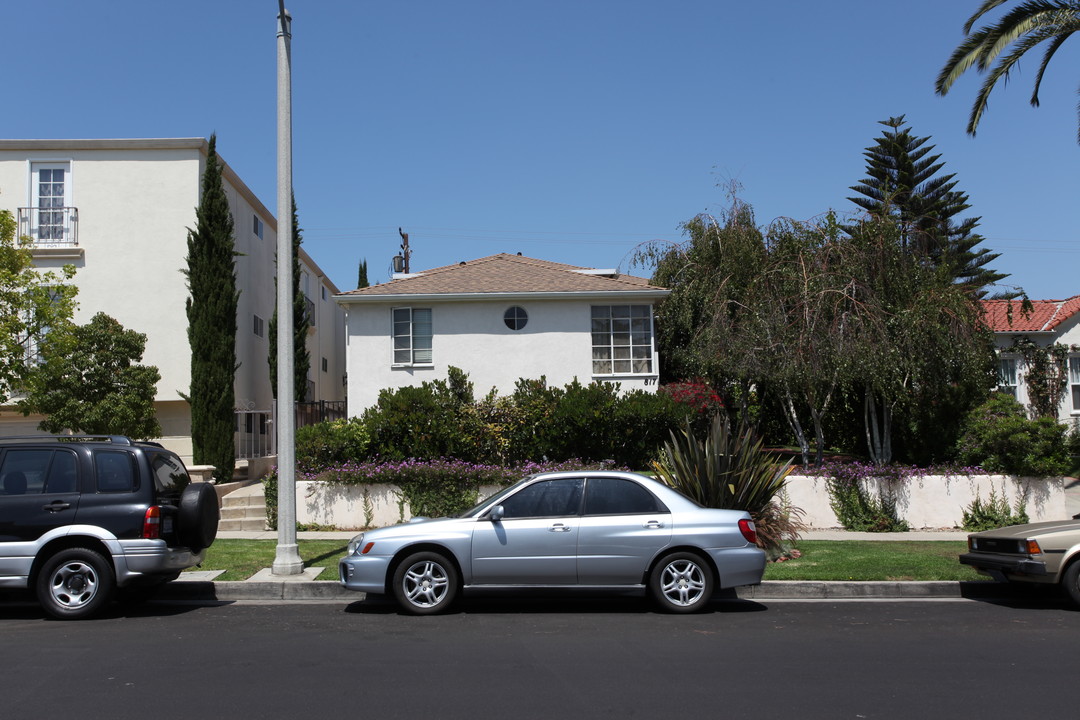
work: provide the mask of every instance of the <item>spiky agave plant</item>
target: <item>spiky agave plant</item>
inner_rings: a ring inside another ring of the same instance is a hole
[[[759,544],[773,557],[783,553],[785,546],[797,539],[801,511],[776,501],[792,469],[792,460],[780,465],[762,451],[763,442],[750,427],[743,425],[734,431],[727,419],[718,416],[714,418],[704,439],[695,438],[688,423],[679,432],[671,431],[671,441],[664,443],[659,458],[650,465],[660,480],[706,507],[736,509],[749,511],[758,528]]]

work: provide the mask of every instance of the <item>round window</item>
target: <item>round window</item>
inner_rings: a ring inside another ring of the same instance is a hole
[[[528,316],[526,312],[522,307],[514,306],[507,309],[504,315],[504,321],[507,327],[513,330],[520,330],[527,324]]]

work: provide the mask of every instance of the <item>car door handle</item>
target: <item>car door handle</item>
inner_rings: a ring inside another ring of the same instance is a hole
[[[549,528],[549,531],[554,532],[571,532],[571,527],[560,523],[556,523]]]
[[[665,526],[663,523],[657,520],[649,520],[644,523],[643,527],[647,529],[661,529]]]
[[[56,512],[70,508],[70,503],[62,501],[54,501],[54,502],[44,505],[42,509],[46,511],[55,513]]]

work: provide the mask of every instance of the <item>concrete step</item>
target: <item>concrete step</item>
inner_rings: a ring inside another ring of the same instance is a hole
[[[266,530],[266,509],[262,483],[256,483],[237,489],[222,497],[221,518],[219,525],[219,531],[227,532],[244,531],[255,531],[260,532]]]
[[[219,520],[218,532],[233,532],[240,531],[261,532],[267,530],[265,516],[257,518],[223,519]]]
[[[252,505],[250,506],[228,506],[221,509],[220,516],[222,520],[229,519],[262,518],[266,518],[266,510],[265,505],[256,506]]]

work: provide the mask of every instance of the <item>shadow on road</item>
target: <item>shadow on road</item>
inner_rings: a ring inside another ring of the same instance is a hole
[[[580,591],[566,590],[529,590],[494,591],[473,590],[460,597],[447,614],[660,614],[656,607],[648,598],[630,595],[600,596],[584,594]],[[720,591],[709,605],[700,614],[761,612],[767,610],[766,606],[756,601],[741,599],[732,591]],[[349,604],[344,611],[353,614],[405,614],[393,599],[387,596],[369,595],[363,600]]]

